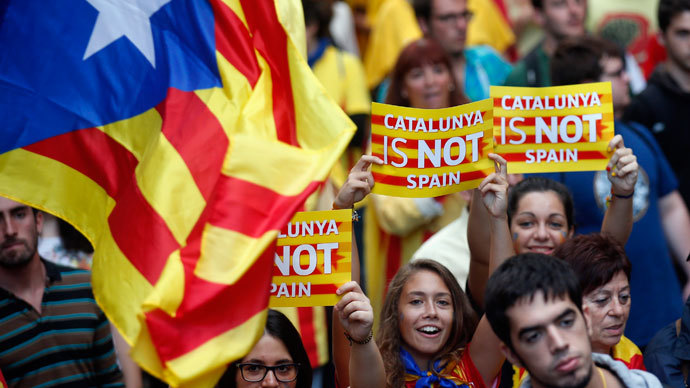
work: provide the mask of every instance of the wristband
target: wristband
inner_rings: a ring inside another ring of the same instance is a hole
[[[633,190],[630,194],[626,195],[623,195],[615,194],[612,189],[611,194],[615,197],[624,199],[631,198],[634,194],[634,188]]]
[[[369,343],[373,337],[373,331],[370,331],[368,335],[364,340],[360,341],[358,341],[352,338],[345,330],[344,334],[347,339],[348,339],[350,347],[351,345],[352,347],[353,343],[357,344],[362,345]]]
[[[360,219],[359,213],[354,209],[354,203],[351,208],[352,212],[352,221],[359,221]],[[335,200],[332,205],[332,209],[335,210],[343,210],[343,209],[336,205]]]

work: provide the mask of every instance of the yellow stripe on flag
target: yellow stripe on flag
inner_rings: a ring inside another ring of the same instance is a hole
[[[213,282],[224,284],[234,284],[254,263],[253,257],[257,251],[262,252],[277,237],[277,231],[268,232],[259,238],[253,238],[234,231],[209,225],[205,225],[200,258],[195,269],[195,274],[201,278]]]

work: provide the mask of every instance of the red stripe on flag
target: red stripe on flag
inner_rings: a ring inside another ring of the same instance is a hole
[[[291,197],[279,195],[265,188],[234,178],[223,177],[216,186],[210,201],[189,237],[187,246],[180,251],[185,273],[184,296],[174,318],[159,310],[145,314],[152,340],[163,362],[179,357],[195,349],[211,339],[240,325],[267,306],[275,251],[275,243],[270,244],[243,276],[231,285],[214,283],[197,277],[194,272],[200,255],[204,227],[208,223],[238,231],[244,234],[256,233],[257,237],[272,229],[281,229],[317,186],[320,182],[312,182],[300,194]],[[242,191],[248,187],[257,190],[256,195],[265,197],[253,198],[254,192]],[[274,202],[265,202],[263,211],[257,204],[264,200]],[[171,343],[170,338],[179,338],[181,342]],[[238,192],[249,197],[237,196]],[[189,336],[190,331],[196,335]],[[243,210],[242,204],[248,208]]]
[[[167,98],[160,104],[156,108],[163,119],[162,132],[181,156],[188,168],[204,198],[208,201],[214,186],[218,180],[225,156],[227,152],[229,141],[217,118],[199,98],[195,93],[181,91],[170,88],[168,92]]]
[[[271,244],[237,282],[231,286],[208,282],[194,275],[195,261],[183,259],[185,274],[184,297],[175,317],[171,317],[160,309],[145,313],[146,321],[154,345],[162,362],[166,362],[184,355],[217,336],[241,325],[248,319],[266,308],[269,296],[270,270],[273,260],[275,245]],[[265,289],[256,285],[266,285]],[[171,341],[172,337],[178,340]]]
[[[254,46],[261,54],[269,65],[272,85],[273,114],[276,126],[277,138],[283,142],[298,147],[293,95],[287,50],[288,46],[287,35],[277,17],[274,1],[240,0],[252,37]]]
[[[322,182],[311,182],[302,193],[296,196],[286,196],[259,185],[243,180],[232,177],[222,176],[215,189],[218,200],[211,205],[213,209],[209,222],[216,226],[232,230],[256,238],[261,236],[269,230],[282,229],[291,217],[284,216],[287,214],[292,215],[297,209],[296,202],[301,202],[305,192],[312,193]]]
[[[126,148],[100,130],[91,128],[71,132],[44,140],[26,147],[30,151],[58,161],[82,173],[104,189],[116,202],[108,220],[112,235],[119,248],[137,270],[152,284],[156,283],[170,253],[179,247],[164,221],[145,199],[138,186],[135,175],[135,171],[138,161]],[[142,235],[147,237],[146,243],[141,242]],[[136,215],[135,222],[132,215]]]
[[[386,262],[385,277],[386,275],[385,283],[385,287],[384,296],[387,292],[388,286],[400,267],[402,259],[402,245],[401,238],[397,236],[393,235],[389,235],[389,243],[387,251]],[[379,239],[382,241],[384,239]],[[382,230],[382,234],[384,233]]]
[[[604,159],[608,160],[609,157],[598,151],[584,151],[578,150],[578,161],[587,160],[597,160]],[[511,153],[499,154],[508,162],[525,162],[527,159],[525,152],[518,152],[516,153]]]
[[[299,331],[302,338],[303,345],[304,345],[310,360],[312,368],[316,368],[319,366],[318,347],[316,341],[316,331],[314,327],[313,316],[314,318],[313,308],[309,307],[298,307],[297,310],[299,322]]]
[[[261,73],[254,49],[252,39],[249,33],[240,19],[226,4],[221,1],[211,1],[214,13],[216,26],[215,31],[216,49],[239,71],[245,76],[253,89]]]

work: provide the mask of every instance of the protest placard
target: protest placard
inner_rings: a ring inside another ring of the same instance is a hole
[[[335,294],[338,287],[350,281],[351,275],[352,210],[346,209],[328,211],[298,212],[278,235],[270,294],[269,307],[297,307],[334,305],[341,298]]]
[[[493,147],[492,141],[493,125],[492,100],[488,99],[455,107],[439,109],[417,109],[376,103],[372,103],[372,154],[381,158],[384,162],[383,166],[371,165],[375,183],[372,193],[403,197],[434,197],[477,187],[483,178],[493,171],[493,163],[487,156]]]
[[[607,145],[614,135],[613,112],[610,82],[540,88],[504,87],[492,87],[490,92],[494,102],[494,151],[504,157],[508,163],[508,172],[513,173],[583,171],[604,170],[611,155],[607,150]]]

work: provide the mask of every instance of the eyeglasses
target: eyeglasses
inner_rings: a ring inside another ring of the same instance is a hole
[[[617,78],[622,76],[622,75],[626,70],[625,71],[625,66],[621,66],[620,69],[617,70],[613,72],[607,73],[603,73],[603,77],[604,76],[612,78]]]
[[[449,24],[457,22],[457,20],[462,20],[468,23],[472,18],[474,14],[471,10],[466,10],[458,13],[452,13],[437,15],[434,16],[435,19],[442,23]]]
[[[273,372],[276,379],[280,382],[290,382],[296,379],[298,372],[299,363],[292,363],[268,366],[262,364],[248,363],[236,364],[240,371],[243,379],[248,382],[259,382],[263,380],[269,371]]]

